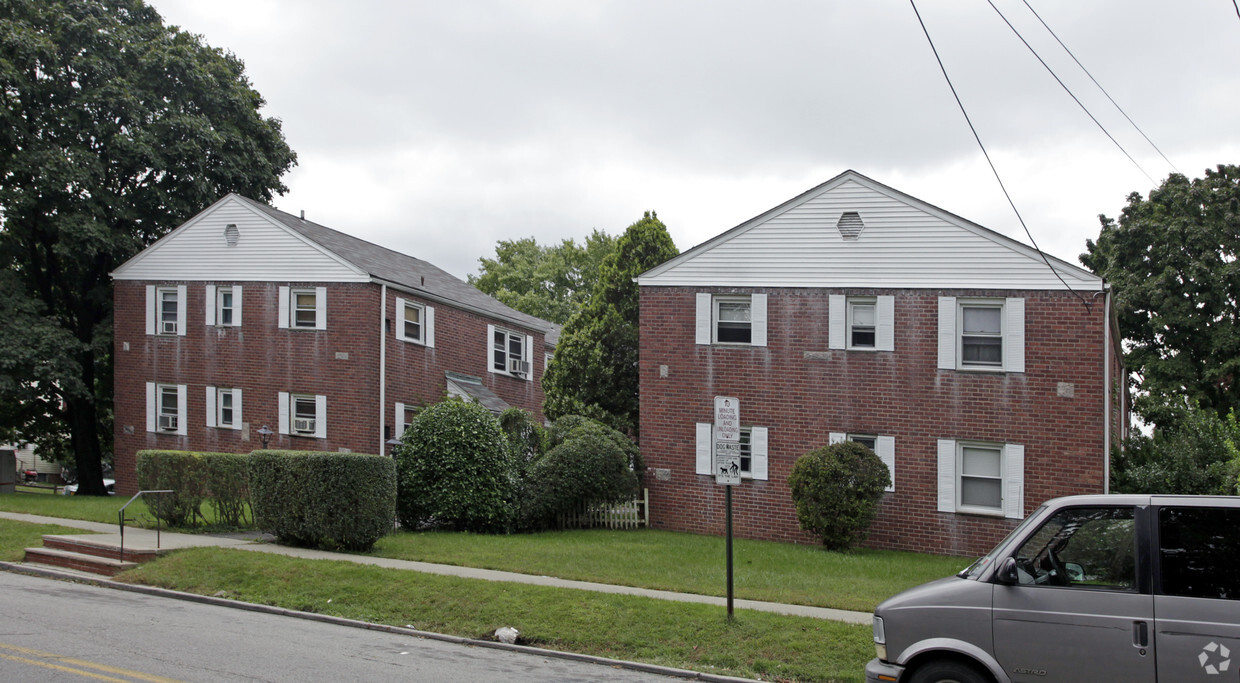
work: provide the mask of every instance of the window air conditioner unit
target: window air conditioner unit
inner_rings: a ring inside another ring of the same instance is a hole
[[[315,420],[311,419],[294,419],[294,431],[300,433],[315,433]]]
[[[528,374],[530,370],[530,365],[529,363],[517,358],[511,358],[509,361],[509,372],[512,374],[521,375]]]
[[[167,334],[177,334],[177,321],[162,321],[162,333]]]
[[[158,423],[160,431],[176,431],[178,427],[178,417],[174,415],[160,415],[158,419]]]

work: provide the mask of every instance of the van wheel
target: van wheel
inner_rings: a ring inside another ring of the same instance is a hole
[[[951,660],[936,660],[927,663],[915,670],[909,679],[909,683],[992,683],[992,678],[973,665],[961,661]]]

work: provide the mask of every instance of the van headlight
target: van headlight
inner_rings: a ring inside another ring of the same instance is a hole
[[[878,659],[882,661],[887,661],[887,653],[884,620],[876,615],[873,619],[873,636]]]

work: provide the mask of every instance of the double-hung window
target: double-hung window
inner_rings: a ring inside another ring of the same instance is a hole
[[[242,415],[242,390],[238,388],[219,388],[212,386],[206,386],[207,426],[228,429],[241,429]]]
[[[327,438],[326,416],[326,396],[279,392],[279,434],[316,438]]]
[[[1009,518],[1019,519],[1024,517],[1023,488],[1024,466],[1024,449],[1023,445],[951,440],[938,440],[938,458],[939,510],[946,512],[961,512],[1002,515]]]
[[[768,428],[759,426],[741,426],[739,435],[741,468],[741,476],[747,479],[764,480],[768,479]],[[697,474],[714,475],[714,466],[715,449],[713,423],[696,423],[696,455],[695,470]]]
[[[434,339],[434,308],[417,302],[398,297],[396,297],[396,338],[433,348],[435,344]]]
[[[487,327],[490,341],[489,372],[497,374],[504,374],[532,380],[532,337],[491,325]]]
[[[698,293],[696,307],[695,342],[702,345],[767,346],[767,295],[763,293],[741,295]]]
[[[187,434],[186,416],[187,406],[187,386],[183,385],[148,382],[146,386],[147,396],[147,432],[183,435]]]
[[[152,335],[184,336],[187,330],[186,321],[186,285],[164,286],[147,285],[146,290],[146,333]]]
[[[833,444],[847,441],[859,443],[872,450],[886,466],[888,470],[890,481],[885,491],[891,492],[895,490],[896,465],[895,460],[895,440],[893,436],[877,434],[866,434],[831,432],[828,436],[828,443]]]
[[[291,329],[322,330],[327,329],[327,313],[326,309],[327,287],[285,287],[279,287],[279,327]]]
[[[830,295],[828,299],[828,348],[867,351],[894,351],[894,295],[860,296]]]
[[[241,317],[242,287],[237,285],[216,286],[207,284],[205,305],[206,315],[206,322],[207,326],[232,327],[241,325]]]
[[[1025,307],[1023,298],[984,299],[940,297],[938,328],[938,368],[943,369],[1006,372],[1024,372],[1025,360]]]

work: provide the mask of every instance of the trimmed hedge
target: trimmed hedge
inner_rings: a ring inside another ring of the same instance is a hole
[[[399,475],[397,516],[402,527],[410,530],[432,526],[456,530],[491,532],[508,532],[515,517],[513,504],[518,474],[511,447],[496,418],[482,405],[451,399],[428,407],[420,412],[402,436],[402,443],[394,449]]]
[[[154,450],[144,450],[137,453],[137,477],[140,490],[173,490],[172,494],[143,496],[143,500],[154,515],[170,527],[194,526],[199,522],[206,522],[201,513],[202,502],[209,502],[215,512],[217,525],[236,528],[250,525],[246,509],[249,499],[247,454]]]
[[[385,456],[326,452],[271,450],[258,450],[249,455],[249,478],[255,520],[259,528],[273,534],[282,542],[301,546],[362,551],[369,550],[376,541],[392,529],[396,502],[396,465]]]
[[[801,528],[819,536],[827,550],[845,550],[865,539],[885,489],[891,483],[888,468],[870,448],[855,442],[842,442],[814,450],[800,457],[794,464],[788,480]]]

